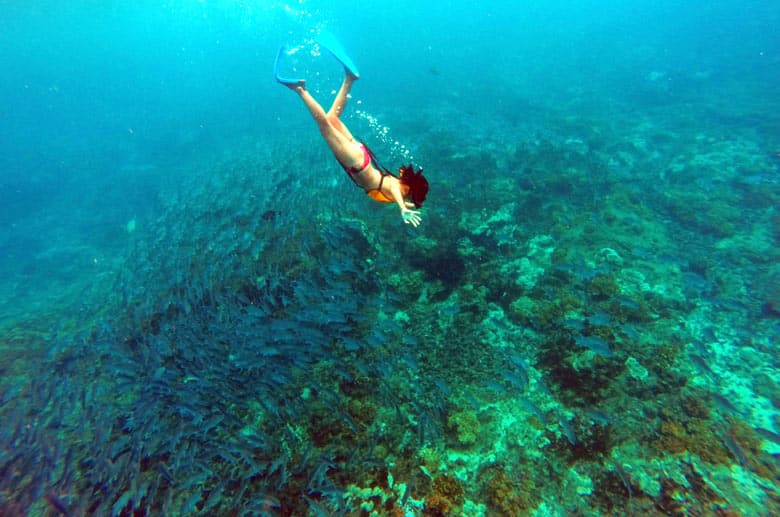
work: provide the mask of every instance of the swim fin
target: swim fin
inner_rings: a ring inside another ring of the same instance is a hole
[[[279,49],[274,65],[274,76],[277,82],[287,86],[305,86],[305,80],[301,79],[291,79],[281,76],[279,70],[280,62],[283,56],[287,54],[284,46]]]
[[[339,41],[333,34],[326,30],[322,30],[316,39],[317,43],[326,49],[344,66],[348,73],[355,77],[359,77],[359,72],[357,67]]]

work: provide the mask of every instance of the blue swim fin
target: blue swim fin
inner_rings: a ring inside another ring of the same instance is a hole
[[[348,73],[355,77],[359,77],[359,72],[357,67],[339,41],[333,34],[326,30],[322,30],[316,39],[317,43],[326,49],[344,66]]]
[[[281,76],[279,70],[280,62],[283,56],[287,54],[284,46],[279,49],[274,65],[274,76],[276,81],[287,86],[301,86],[305,85],[305,80],[301,79],[292,79],[286,78]]]

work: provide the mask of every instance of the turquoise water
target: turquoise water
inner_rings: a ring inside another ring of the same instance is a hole
[[[775,34],[780,14],[772,2],[493,2],[477,9],[472,2],[222,2],[0,2],[0,327],[0,515],[464,515],[770,515],[778,513],[778,341],[780,334],[780,41]],[[314,42],[323,28],[337,35],[361,70],[342,120],[391,170],[410,162],[424,169],[431,186],[419,229],[404,225],[396,208],[372,202],[345,176],[296,95],[273,80],[272,67],[280,44],[297,51],[283,61],[287,74],[303,77],[311,94],[327,105],[340,85],[342,67]]]

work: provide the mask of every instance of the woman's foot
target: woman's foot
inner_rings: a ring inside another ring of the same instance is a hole
[[[297,92],[305,90],[306,81],[302,79],[294,82],[291,81],[287,82],[280,82],[284,85],[290,89]]]

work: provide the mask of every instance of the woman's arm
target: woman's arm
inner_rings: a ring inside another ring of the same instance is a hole
[[[400,188],[400,181],[396,179],[395,181],[392,181],[389,187],[391,195],[393,199],[399,207],[401,211],[401,216],[406,224],[412,224],[413,227],[417,227],[421,223],[421,218],[418,211],[410,210],[407,206]]]

